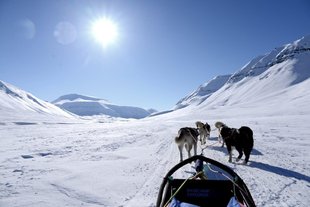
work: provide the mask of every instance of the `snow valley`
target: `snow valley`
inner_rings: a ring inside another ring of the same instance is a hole
[[[308,124],[310,120],[310,78],[310,35],[291,43],[278,48],[265,55],[255,58],[234,74],[227,76],[220,76],[202,85],[192,93],[179,101],[171,111],[160,115],[138,119],[131,119],[106,117],[105,119],[90,118],[86,119],[45,102],[9,84],[0,83],[0,141],[1,145],[0,156],[0,206],[154,206],[159,186],[165,173],[179,161],[178,149],[174,143],[174,139],[180,127],[191,126],[198,120],[209,123],[213,128],[216,121],[223,121],[229,126],[238,128],[243,125],[250,126],[254,132],[254,148],[248,166],[229,163],[226,149],[217,144],[217,132],[212,130],[211,137],[207,142],[209,146],[204,152],[206,156],[228,165],[242,177],[250,190],[257,206],[308,206],[310,202],[309,194],[310,186],[310,149]]]

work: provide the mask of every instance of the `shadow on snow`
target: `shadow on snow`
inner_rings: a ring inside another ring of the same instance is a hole
[[[226,154],[227,154],[227,149],[225,145],[224,147],[218,146],[211,146],[211,149],[222,152]],[[260,150],[253,149],[251,153],[251,155],[262,155],[264,154],[259,151]]]
[[[306,175],[294,171],[279,167],[270,165],[268,164],[254,161],[250,161],[250,162],[249,166],[252,167],[256,168],[270,172],[277,174],[282,176],[295,178],[299,180],[303,180],[309,182],[310,182],[310,177]]]
[[[255,168],[270,172],[283,176],[288,177],[295,178],[299,180],[303,180],[309,182],[310,182],[310,177],[306,175],[294,171],[279,167],[259,162],[253,161],[250,158],[250,162],[249,166]],[[222,152],[226,154],[228,153],[226,147],[216,146],[210,146],[211,149],[214,150]],[[253,149],[251,153],[251,155],[264,155],[259,150]],[[218,140],[217,137],[212,137],[208,140],[216,141]]]

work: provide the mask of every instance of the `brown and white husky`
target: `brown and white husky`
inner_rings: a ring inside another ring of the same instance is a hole
[[[183,161],[183,147],[185,147],[185,148],[188,153],[188,157],[191,157],[191,151],[193,147],[194,149],[194,155],[197,155],[197,145],[198,137],[199,133],[197,129],[189,127],[183,127],[185,128],[180,128],[178,132],[178,136],[175,137],[175,142],[178,146],[178,147],[180,154],[180,161]]]

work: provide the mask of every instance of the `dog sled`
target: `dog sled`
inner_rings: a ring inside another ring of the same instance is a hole
[[[196,155],[179,163],[168,172],[164,178],[159,190],[156,207],[210,207],[214,206],[221,207],[255,207],[255,203],[247,187],[241,178],[230,168],[216,161],[200,155]],[[180,169],[184,169],[187,164],[193,163],[191,162],[195,162],[194,172],[192,172],[192,176],[186,179],[177,179],[172,176]]]

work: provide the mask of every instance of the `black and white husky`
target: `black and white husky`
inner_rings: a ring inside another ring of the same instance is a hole
[[[200,121],[198,121],[195,123],[199,133],[200,137],[200,141],[202,145],[206,144],[206,140],[210,138],[210,133],[211,129],[209,124],[207,123],[205,124]]]
[[[227,127],[225,124],[219,121],[215,123],[215,126],[218,130],[218,139],[219,143],[222,143],[222,147],[224,147],[224,141],[221,135],[220,131],[222,127]]]
[[[183,161],[183,156],[182,151],[183,153],[183,147],[185,147],[185,148],[188,153],[188,157],[191,157],[191,149],[194,148],[194,155],[198,154],[197,153],[197,147],[198,137],[199,133],[197,129],[189,127],[185,127],[178,130],[178,136],[175,137],[175,142],[178,146],[178,147],[180,154],[180,161]]]
[[[246,126],[242,126],[242,127],[238,129],[226,127],[222,127],[220,131],[220,133],[227,147],[227,148],[229,155],[229,162],[232,162],[232,147],[234,146],[238,152],[239,154],[236,161],[239,161],[243,155],[244,152],[245,156],[245,159],[243,163],[243,164],[247,164],[249,160],[250,154],[253,148],[254,143],[253,136],[253,132],[250,128]]]

